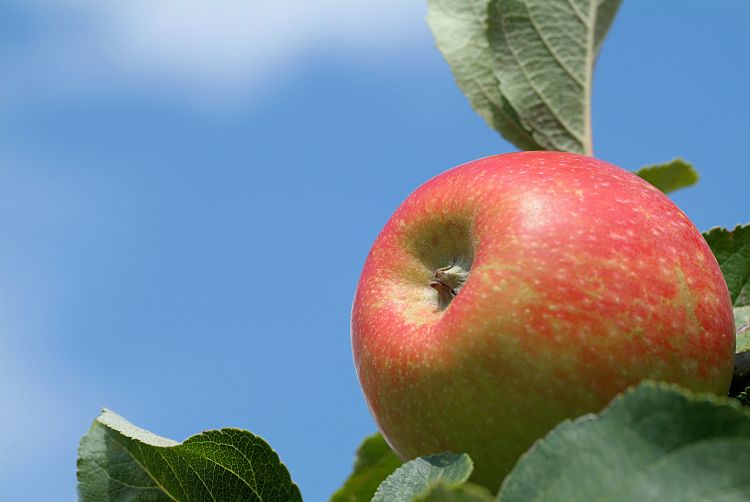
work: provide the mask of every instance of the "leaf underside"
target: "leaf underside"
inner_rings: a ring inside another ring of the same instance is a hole
[[[444,483],[438,483],[432,487],[426,495],[415,498],[414,500],[420,502],[493,502],[495,499],[486,488],[469,483],[459,485],[451,486]]]
[[[508,140],[523,150],[556,150],[587,154],[592,154],[590,107],[593,67],[602,43],[622,0],[429,0],[428,20],[438,47],[450,65],[457,83],[476,111]]]
[[[466,482],[473,469],[473,463],[469,456],[465,454],[442,453],[441,454],[418,458],[406,463],[394,471],[378,488],[371,502],[410,502],[418,497],[427,495],[436,484],[441,483],[449,486],[458,485]]]
[[[503,483],[499,498],[505,502],[525,501],[598,500],[618,501],[709,500],[736,501],[750,500],[750,486],[747,475],[750,470],[750,414],[733,400],[709,395],[694,395],[675,386],[651,383],[642,384],[613,401],[600,415],[589,415],[574,421],[563,422],[525,454]]]
[[[734,313],[736,332],[736,352],[738,353],[745,352],[750,350],[750,305],[734,308]]]

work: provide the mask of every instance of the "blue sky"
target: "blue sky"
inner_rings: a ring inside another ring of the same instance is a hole
[[[0,289],[0,488],[0,500],[74,500],[76,444],[103,405],[160,435],[180,440],[205,429],[235,425],[264,436],[283,458],[308,501],[323,500],[347,477],[357,443],[375,429],[358,388],[349,346],[349,313],[358,275],[370,245],[393,210],[419,183],[452,166],[481,156],[514,150],[475,115],[459,92],[425,25],[423,2],[354,0],[226,2],[109,2],[0,0]],[[701,229],[750,221],[747,193],[750,177],[746,157],[750,35],[745,28],[750,6],[742,1],[625,1],[596,69],[594,100],[595,155],[630,169],[680,156],[694,163],[703,178],[698,185],[673,197]]]

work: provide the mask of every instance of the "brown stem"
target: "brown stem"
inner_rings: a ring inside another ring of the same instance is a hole
[[[468,272],[458,265],[450,265],[450,266],[439,268],[434,272],[430,286],[437,291],[438,295],[440,309],[443,309],[447,307],[466,281],[468,276]]]

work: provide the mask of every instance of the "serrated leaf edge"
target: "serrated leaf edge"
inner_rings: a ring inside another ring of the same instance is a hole
[[[629,395],[636,393],[640,388],[648,388],[676,392],[689,400],[710,403],[717,406],[729,407],[750,417],[750,407],[743,407],[741,403],[735,399],[728,398],[705,392],[697,393],[672,383],[650,380],[645,380],[638,384],[629,387],[624,391],[615,396],[601,412],[585,414],[574,419],[566,419],[561,422],[541,438],[537,439],[527,451],[521,455],[514,466],[501,484],[498,495],[502,494],[516,466],[539,449],[549,435],[554,433],[560,428],[573,426],[590,421],[605,418]]]
[[[282,461],[280,457],[267,440],[247,430],[233,427],[224,427],[220,429],[208,429],[192,435],[180,442],[160,436],[146,429],[140,428],[115,412],[105,407],[94,421],[90,430],[95,427],[103,427],[107,430],[113,431],[137,443],[157,448],[172,448],[180,446],[190,439],[211,431],[232,431],[247,434],[261,441],[267,446],[274,459],[288,474],[290,483],[299,494],[299,488],[292,478],[288,468]],[[144,466],[122,443],[113,437],[114,442],[128,454],[132,459],[161,490],[167,496],[171,499],[177,501],[175,497],[164,488],[158,480],[153,477],[151,471]],[[119,428],[109,424],[111,417],[121,420],[126,425],[145,435],[152,441],[165,443],[164,445],[156,444],[128,435]],[[78,479],[82,460],[80,453],[80,448],[87,431],[79,441],[76,478]],[[251,486],[243,479],[235,473],[220,464],[215,464],[223,469],[231,473],[257,494],[257,489]]]
[[[727,228],[719,226],[713,227],[703,233],[703,237],[708,243],[708,239],[711,234],[720,233],[724,233],[729,236],[746,228],[750,228],[750,224],[737,224],[734,228],[730,230]],[[750,247],[750,243],[749,243],[732,252],[727,258],[719,262],[718,257],[715,257],[720,267],[726,262],[738,254],[740,250]],[[750,276],[748,276],[739,288],[738,299],[740,294],[750,283]],[[741,307],[746,305],[735,305],[736,299],[732,299],[732,303],[733,307]],[[731,297],[731,290],[730,295]]]
[[[396,477],[402,470],[409,468],[411,462],[414,462],[418,460],[426,460],[432,458],[439,457],[448,454],[455,455],[457,460],[465,458],[469,464],[469,469],[466,475],[461,481],[455,482],[447,482],[441,478],[430,480],[426,487],[428,489],[441,482],[449,486],[454,486],[466,482],[469,478],[474,468],[474,462],[468,454],[464,453],[456,453],[448,451],[440,453],[418,457],[404,463],[391,473],[378,487],[373,497],[373,501],[381,493],[381,489],[386,482],[392,477]]]

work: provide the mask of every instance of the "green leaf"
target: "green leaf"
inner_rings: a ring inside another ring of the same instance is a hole
[[[474,108],[488,123],[519,148],[530,150],[546,149],[592,154],[590,113],[593,66],[604,38],[622,0],[429,0],[428,21],[439,48],[450,65],[458,84]]]
[[[744,391],[740,392],[740,393],[737,397],[738,401],[744,406],[750,406],[750,387],[746,387]]]
[[[495,499],[486,488],[469,483],[451,486],[442,483],[433,486],[431,490],[425,495],[414,499],[420,502],[493,502]]]
[[[728,286],[733,305],[738,308],[750,305],[750,225],[738,226],[731,231],[723,228],[714,228],[703,234],[718,262]]]
[[[621,0],[491,0],[489,7],[489,41],[496,56],[495,71],[503,94],[518,115],[523,127],[532,130],[534,139],[547,149],[589,154],[593,151],[591,128],[591,101],[593,70],[598,51],[619,6]]]
[[[619,501],[709,500],[738,501],[750,500],[750,415],[735,400],[706,394],[696,395],[672,385],[647,382],[617,398],[600,415],[588,415],[559,425],[525,454],[504,481],[498,498],[504,502],[527,501],[598,500]]]
[[[469,100],[472,106],[489,125],[499,132],[509,141],[524,150],[541,150],[546,149],[534,140],[532,131],[523,127],[516,112],[503,96],[495,72],[494,55],[487,36],[489,0],[429,0],[427,20],[435,38],[437,46],[451,67],[457,83],[459,87]]]
[[[736,352],[739,353],[750,350],[750,305],[739,307],[734,307],[734,315],[736,331]]]
[[[180,443],[156,435],[133,425],[109,410],[104,410],[81,441],[79,448],[78,469],[78,487],[79,499],[84,502],[131,502],[236,500],[251,501],[301,501],[300,492],[276,454],[264,440],[248,432],[237,429],[227,429],[208,431],[191,437]]]
[[[693,185],[698,181],[699,177],[697,172],[691,164],[678,158],[663,164],[648,166],[642,168],[634,173],[647,181],[665,193],[669,193],[679,189]]]
[[[736,352],[733,371],[733,374],[729,391],[729,395],[738,397],[745,405],[749,404],[742,399],[750,399],[748,395],[748,386],[750,386],[750,306],[734,307],[734,315],[736,331]],[[744,391],[744,397],[740,397]]]
[[[388,477],[378,488],[371,502],[410,502],[416,497],[426,495],[434,485],[441,482],[451,486],[463,483],[467,480],[473,469],[473,463],[469,456],[465,454],[442,453],[437,455],[417,458],[404,464]]]
[[[384,439],[380,434],[375,434],[365,439],[357,451],[353,472],[342,487],[331,497],[331,502],[369,502],[380,484],[402,464],[401,460],[394,454]]]

